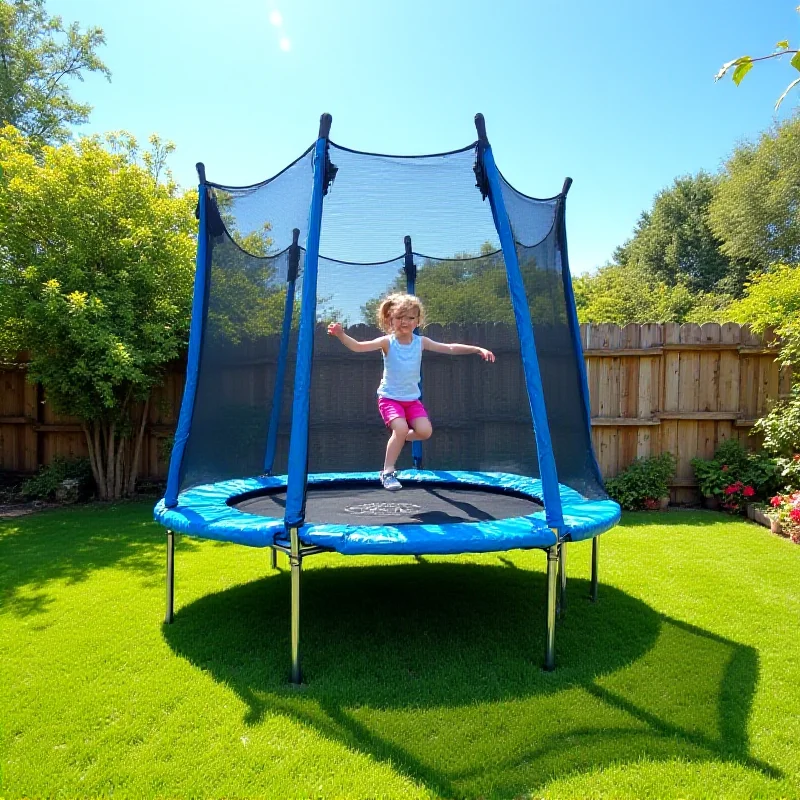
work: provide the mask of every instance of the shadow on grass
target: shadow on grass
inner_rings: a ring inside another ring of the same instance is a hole
[[[304,573],[301,623],[306,687],[300,691],[289,688],[289,581],[286,572],[205,597],[177,611],[173,625],[163,627],[166,640],[176,653],[234,690],[247,705],[246,722],[257,725],[266,714],[279,713],[311,727],[325,737],[392,766],[443,797],[520,795],[559,777],[614,763],[649,759],[736,762],[776,779],[781,773],[748,755],[747,723],[758,676],[756,651],[659,614],[640,600],[604,585],[599,605],[582,602],[589,589],[587,581],[571,580],[569,610],[556,635],[558,670],[547,674],[540,669],[544,648],[544,574],[500,566],[437,563],[321,568]]]
[[[117,504],[97,504],[42,512],[29,516],[0,521],[0,605],[17,616],[24,617],[46,612],[52,601],[52,592],[47,590],[51,581],[83,582],[95,571],[113,566],[130,570],[148,579],[163,571],[164,551],[164,530],[149,520],[149,503],[121,503]],[[183,550],[196,548],[198,544],[183,536],[177,545]]]

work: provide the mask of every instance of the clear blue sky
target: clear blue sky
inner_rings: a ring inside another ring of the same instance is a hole
[[[400,154],[432,153],[459,147],[474,141],[473,113],[483,111],[498,166],[515,188],[537,197],[557,194],[566,175],[574,179],[567,210],[572,272],[582,273],[606,262],[659,191],[682,174],[716,170],[738,142],[755,137],[773,123],[773,104],[794,75],[787,61],[757,65],[737,89],[729,79],[715,84],[712,78],[722,63],[743,54],[763,55],[786,37],[795,48],[800,41],[797,0],[515,0],[405,0],[398,2],[355,0],[140,0],[134,5],[107,0],[47,0],[49,12],[104,28],[108,42],[100,54],[114,74],[110,84],[94,77],[74,86],[75,96],[95,106],[90,123],[79,131],[129,130],[143,142],[154,131],[178,145],[170,166],[182,186],[196,184],[195,161],[205,161],[210,181],[246,185],[271,176],[299,155],[316,137],[320,113],[333,113],[332,140],[353,149]],[[794,112],[800,92],[784,101],[781,119]]]

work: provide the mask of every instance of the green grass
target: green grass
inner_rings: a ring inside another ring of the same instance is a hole
[[[164,627],[164,535],[150,520],[150,505],[139,503],[48,512],[0,522],[0,648],[1,796],[242,797],[451,798],[800,797],[800,549],[754,525],[708,512],[627,515],[619,528],[601,537],[600,603],[588,603],[589,543],[568,547],[568,608],[556,637],[557,671],[542,672],[545,557],[540,551],[426,560],[314,556],[304,564],[302,636],[306,689],[289,688],[289,582],[285,564],[272,573],[267,551],[180,537],[176,551],[176,609],[174,625]]]

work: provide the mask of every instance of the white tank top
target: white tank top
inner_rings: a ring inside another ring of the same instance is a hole
[[[383,377],[377,391],[378,396],[401,401],[409,401],[419,399],[421,395],[419,385],[421,376],[422,338],[414,333],[411,344],[400,344],[393,333],[389,338],[388,353],[383,355],[384,361]]]

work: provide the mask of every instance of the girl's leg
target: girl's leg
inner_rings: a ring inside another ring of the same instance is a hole
[[[432,434],[432,425],[428,417],[416,417],[409,424],[413,427],[406,436],[405,441],[423,441],[429,439]]]
[[[407,439],[409,432],[408,424],[404,418],[396,418],[391,421],[389,426],[392,433],[387,443],[384,467],[384,472],[394,470],[396,461]]]

